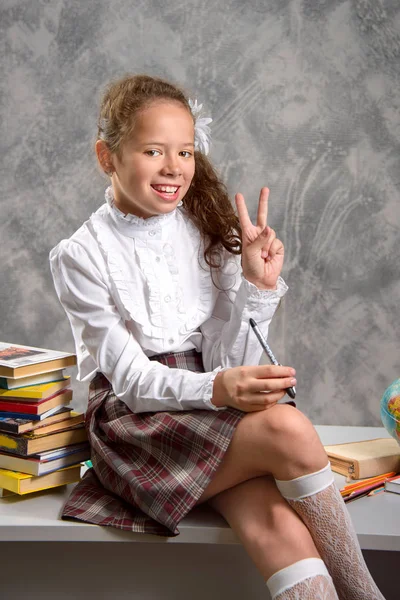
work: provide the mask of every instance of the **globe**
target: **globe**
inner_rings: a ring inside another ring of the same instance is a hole
[[[388,433],[400,444],[400,379],[396,379],[385,391],[381,400],[380,407],[381,420]]]

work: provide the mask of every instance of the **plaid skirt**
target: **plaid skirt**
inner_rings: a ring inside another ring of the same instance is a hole
[[[116,397],[108,380],[99,372],[90,384],[88,409],[86,415],[86,427],[91,449],[92,468],[88,470],[73,490],[62,512],[62,519],[76,519],[94,524],[110,526],[125,530],[168,536],[179,535],[178,525],[181,520],[195,505],[209,484],[228,447],[236,426],[245,413],[232,408],[221,411],[203,410],[152,412],[135,414],[120,400]],[[172,368],[184,368],[197,372],[204,372],[201,354],[193,350],[185,352],[161,355],[151,358]]]

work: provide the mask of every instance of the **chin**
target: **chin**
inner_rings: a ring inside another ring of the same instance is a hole
[[[180,202],[182,201],[180,200],[177,201],[169,203],[162,203],[155,207],[155,210],[157,210],[157,214],[167,214],[175,210]]]

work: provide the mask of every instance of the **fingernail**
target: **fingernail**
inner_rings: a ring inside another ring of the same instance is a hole
[[[292,378],[290,382],[292,386],[293,385],[296,385],[297,381],[295,378]]]
[[[295,375],[296,374],[296,370],[293,368],[290,369],[290,374],[293,375]]]

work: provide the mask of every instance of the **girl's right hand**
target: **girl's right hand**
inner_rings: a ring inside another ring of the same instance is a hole
[[[212,402],[217,407],[229,406],[245,412],[252,412],[264,410],[273,406],[284,396],[287,388],[296,385],[295,369],[285,366],[263,365],[245,366],[234,367],[218,373],[214,380]]]

